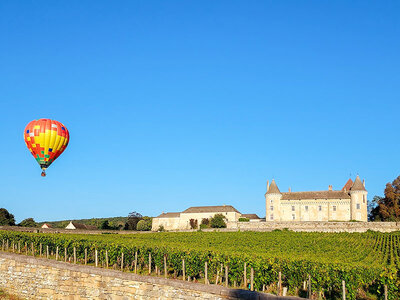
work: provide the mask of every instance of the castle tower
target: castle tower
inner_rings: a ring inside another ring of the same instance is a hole
[[[358,174],[350,190],[351,202],[351,206],[350,210],[351,220],[354,220],[367,222],[368,218],[367,214],[367,196],[368,192],[365,188],[365,185],[361,180]]]
[[[268,184],[267,187],[267,192],[265,193],[266,205],[266,221],[280,221],[280,201],[282,197],[282,195],[279,189],[276,184],[274,178],[269,186]]]

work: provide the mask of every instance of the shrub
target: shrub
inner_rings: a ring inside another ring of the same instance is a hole
[[[208,226],[209,226],[210,222],[211,221],[207,218],[203,218],[201,222],[201,224]]]
[[[196,219],[190,219],[190,225],[191,229],[197,229],[198,225],[198,220]]]
[[[164,232],[165,230],[164,226],[162,225],[160,225],[158,229],[159,232]]]
[[[214,217],[211,218],[211,227],[214,228],[226,228],[227,226],[225,220],[225,216],[221,214],[215,214]]]
[[[209,226],[205,224],[200,224],[200,229],[204,229],[209,228]]]
[[[237,220],[240,222],[249,222],[250,220],[251,219],[247,218],[242,217]]]

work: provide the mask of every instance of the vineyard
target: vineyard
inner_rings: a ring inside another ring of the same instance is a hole
[[[344,280],[347,299],[383,299],[384,290],[386,286],[389,299],[399,299],[400,233],[379,233],[375,232],[359,233],[298,233],[287,231],[263,232],[203,232],[181,233],[158,233],[123,235],[106,234],[90,235],[28,233],[0,231],[3,250],[67,261],[73,263],[91,264],[101,267],[120,269],[124,271],[163,276],[171,278],[188,278],[195,281],[213,284],[222,284],[234,287],[247,288],[251,280],[253,289],[277,293],[277,284],[280,276],[282,285],[288,289],[288,294],[302,296],[309,279],[313,298],[340,299]]]

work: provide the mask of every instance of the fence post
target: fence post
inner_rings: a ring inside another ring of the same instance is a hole
[[[309,274],[308,279],[308,298],[310,299],[312,298],[311,291],[312,293],[311,288],[311,277]]]
[[[106,268],[110,267],[109,266],[108,254],[108,250],[107,249],[105,254],[106,264]]]
[[[124,254],[122,251],[121,256],[121,271],[123,271],[124,261]]]
[[[3,238],[2,243],[2,251],[6,250],[5,249],[5,243]]]
[[[39,256],[42,257],[42,243],[40,243],[39,250]]]
[[[388,289],[387,285],[384,285],[384,299],[387,300],[388,298]]]
[[[25,242],[25,247],[26,255],[28,255],[28,249],[27,242]]]
[[[84,253],[85,257],[84,258],[84,264],[87,265],[87,248],[85,248]]]
[[[50,246],[46,245],[46,257],[48,260],[49,256],[49,247]]]
[[[247,273],[246,270],[247,272],[246,268],[247,266],[245,261],[244,266],[244,285],[246,290],[247,288]]]
[[[9,250],[9,241],[7,238],[6,249],[8,252]]]
[[[255,290],[254,289],[254,270],[252,266],[251,271],[251,291]]]
[[[208,279],[208,266],[206,261],[205,264],[205,284],[208,285],[209,284]]]
[[[135,253],[134,269],[135,274],[137,274],[137,250]]]
[[[21,253],[20,242],[19,240],[18,243],[18,253]]]
[[[32,241],[31,246],[32,256],[35,256],[33,243]]]
[[[278,296],[281,296],[281,285],[282,287],[281,278],[281,271],[279,271],[278,276]]]
[[[225,266],[225,285],[227,288],[229,284],[228,279],[229,281],[228,276],[228,266]]]
[[[98,267],[98,252],[96,247],[95,252],[95,266]]]
[[[186,260],[182,259],[182,266],[183,276],[183,280],[185,280],[185,261]]]
[[[166,254],[164,254],[164,277],[167,278],[167,265],[166,258]]]
[[[56,260],[58,260],[58,254],[59,248],[57,245],[56,250]]]
[[[67,262],[67,249],[65,246],[64,251],[65,249],[64,254],[64,261]]]
[[[148,272],[150,276],[151,273],[151,253],[149,253],[149,271]]]
[[[76,248],[74,245],[73,250],[74,265],[75,263],[76,265]]]
[[[345,282],[346,281],[342,280],[342,300],[346,300],[346,293]]]

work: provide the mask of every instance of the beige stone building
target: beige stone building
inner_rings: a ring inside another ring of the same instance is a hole
[[[292,192],[289,187],[289,192],[281,193],[274,179],[272,180],[271,185],[267,184],[267,191],[265,195],[266,205],[266,222],[281,221],[347,221],[354,220],[367,222],[367,192],[365,188],[365,181],[361,182],[360,178],[358,174],[354,182],[350,178],[341,190],[333,190],[331,184],[327,190],[323,191]]]
[[[157,231],[161,225],[166,230],[184,230],[191,229],[190,222],[191,219],[197,220],[197,224],[200,225],[203,219],[208,219],[212,218],[216,214],[223,214],[225,217],[227,222],[237,222],[241,216],[241,213],[232,206],[230,205],[225,205],[221,206],[209,206],[191,207],[182,212],[163,213],[157,217],[153,218],[152,225],[152,230]]]

